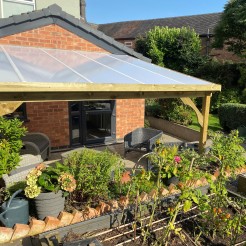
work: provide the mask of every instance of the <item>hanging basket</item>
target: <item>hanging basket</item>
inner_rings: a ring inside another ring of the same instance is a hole
[[[52,192],[40,193],[34,200],[36,211],[38,219],[42,220],[47,216],[51,216],[56,217],[58,216],[60,212],[64,210],[65,199],[66,198],[62,196],[62,192],[61,190],[57,192],[58,193]]]

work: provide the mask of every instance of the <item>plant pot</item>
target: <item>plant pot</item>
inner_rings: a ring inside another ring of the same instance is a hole
[[[170,177],[172,178],[165,178],[164,181],[165,185],[169,186],[171,183],[175,185],[177,185],[179,182],[179,178],[175,176]]]
[[[40,193],[34,200],[34,202],[38,219],[42,220],[47,216],[51,216],[56,217],[58,216],[60,212],[64,210],[65,199],[62,195],[62,191],[61,190],[56,193],[54,192],[50,192]]]

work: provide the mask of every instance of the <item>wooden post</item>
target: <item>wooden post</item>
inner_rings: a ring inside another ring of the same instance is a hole
[[[203,98],[202,106],[203,124],[200,129],[199,149],[199,153],[202,153],[204,151],[204,147],[206,143],[207,139],[208,128],[209,112],[210,106],[211,94],[207,95]]]

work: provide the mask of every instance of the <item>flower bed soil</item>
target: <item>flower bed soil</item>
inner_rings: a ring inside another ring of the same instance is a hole
[[[118,228],[107,233],[102,235],[97,236],[96,239],[103,245],[111,246],[120,245],[138,245],[147,246],[152,245],[159,238],[161,238],[164,229],[162,227],[166,225],[166,221],[161,221],[153,226],[152,228],[155,232],[150,231],[150,235],[144,243],[143,240],[143,236],[140,229],[137,229],[135,234],[131,225],[124,228]],[[217,237],[213,239],[209,236],[202,235],[197,243],[194,243],[195,241],[194,233],[198,233],[197,226],[198,228],[198,222],[196,218],[189,218],[197,215],[198,211],[193,209],[191,212],[184,214],[179,215],[177,221],[184,221],[177,225],[182,228],[182,233],[184,237],[183,242],[178,236],[172,235],[167,244],[171,246],[181,245],[194,246],[194,245],[215,246],[229,246],[230,244],[229,240],[225,238]],[[78,234],[69,232],[65,239],[65,243],[75,241],[89,235]],[[241,244],[245,246],[246,240],[246,229],[241,236],[239,236],[236,243],[245,242]],[[100,231],[97,231],[92,234],[92,239],[98,234],[103,234],[104,230]],[[163,217],[168,216],[164,213],[160,213],[155,219],[157,220]],[[134,240],[134,235],[138,239]],[[113,238],[110,240],[108,239]],[[230,212],[233,213],[233,211]]]

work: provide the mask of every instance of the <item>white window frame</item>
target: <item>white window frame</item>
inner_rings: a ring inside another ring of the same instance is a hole
[[[1,2],[1,14],[2,18],[5,18],[3,10],[3,2],[8,2],[21,3],[29,5],[31,5],[35,8],[33,9],[36,10],[36,1],[34,0],[29,1],[23,0],[0,0]]]
[[[134,47],[133,46],[133,42],[131,41],[124,41],[124,45],[130,48]]]

